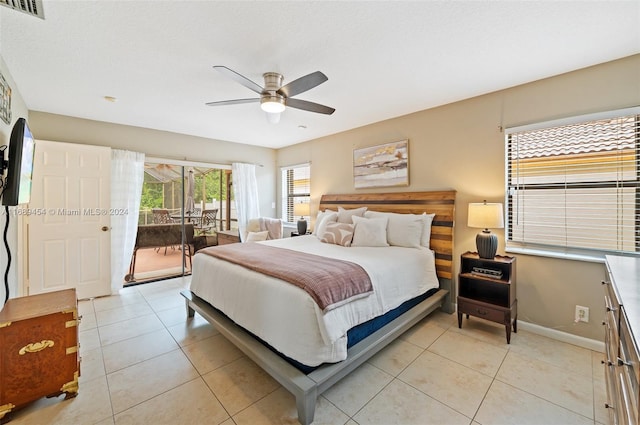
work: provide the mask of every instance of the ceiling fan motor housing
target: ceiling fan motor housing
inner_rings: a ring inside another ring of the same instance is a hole
[[[273,72],[268,72],[263,74],[263,76],[265,83],[264,91],[262,93],[260,102],[263,110],[270,113],[279,113],[285,110],[285,98],[277,92],[282,87],[283,77],[281,74]]]
[[[265,92],[274,92],[280,89],[282,85],[283,80],[283,76],[281,74],[273,72],[265,72],[263,76],[265,83]]]

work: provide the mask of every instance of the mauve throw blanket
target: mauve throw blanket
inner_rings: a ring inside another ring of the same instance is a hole
[[[327,311],[353,299],[366,296],[374,290],[368,273],[359,265],[351,262],[266,245],[258,243],[238,243],[216,246],[203,249],[197,253],[203,253],[285,281],[300,287],[308,293],[323,311]]]

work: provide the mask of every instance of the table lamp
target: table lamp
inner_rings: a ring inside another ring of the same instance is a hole
[[[309,203],[295,203],[294,206],[294,215],[301,216],[297,223],[298,235],[302,235],[306,234],[307,230],[307,222],[304,217],[309,216],[310,212],[310,207]]]
[[[496,253],[498,244],[498,240],[496,235],[491,233],[489,228],[504,228],[503,207],[501,203],[487,203],[486,200],[482,203],[470,203],[468,211],[468,226],[475,228],[483,228],[484,230],[476,235],[476,247],[480,258],[489,259],[493,259]]]

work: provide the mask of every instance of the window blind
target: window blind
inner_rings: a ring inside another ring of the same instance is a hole
[[[294,204],[299,202],[310,203],[310,164],[302,164],[294,166],[283,167],[281,179],[282,183],[282,219],[288,222],[298,221],[299,217],[294,217]],[[310,216],[305,216],[305,220],[310,220]]]
[[[507,129],[506,134],[506,189],[507,221],[506,230],[507,248],[520,247],[547,248],[566,251],[584,250],[611,251],[640,254],[640,107],[625,110],[609,112],[600,116],[578,117],[560,122],[543,123],[525,128]]]

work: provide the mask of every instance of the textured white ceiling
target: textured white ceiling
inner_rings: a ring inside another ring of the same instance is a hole
[[[640,1],[383,1],[261,2],[175,1],[44,1],[44,20],[0,6],[0,51],[29,109],[33,110],[270,147],[281,147],[634,54],[640,53]],[[277,125],[269,124],[257,103],[208,108],[204,102],[253,97],[254,93],[211,68],[223,64],[262,85],[262,72],[280,71],[287,82],[320,69],[330,80],[296,97],[337,108],[330,116],[288,108]],[[104,95],[117,97],[115,104],[103,100]]]

